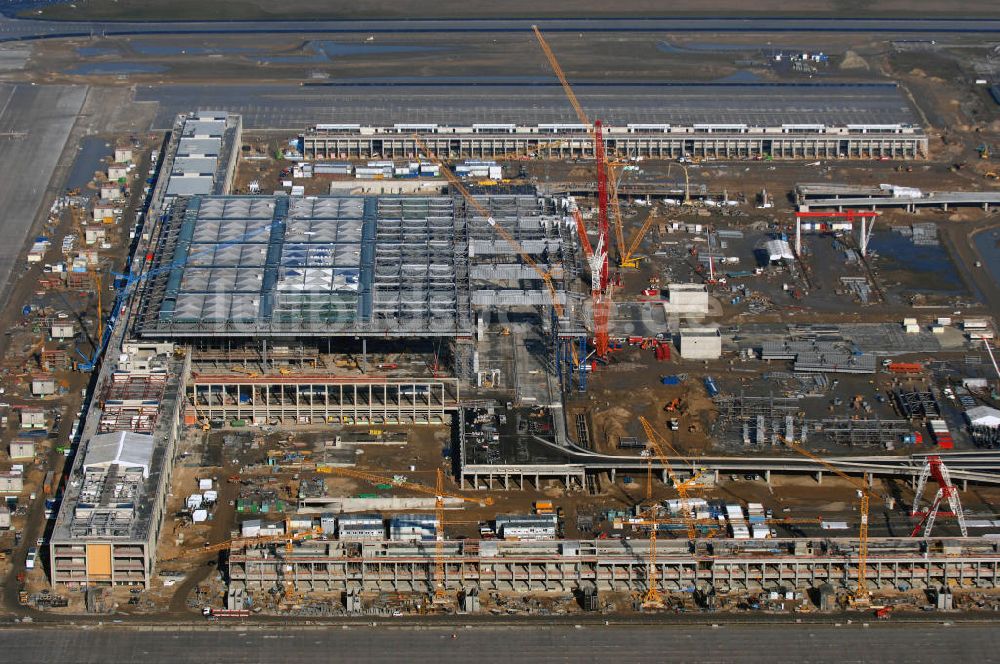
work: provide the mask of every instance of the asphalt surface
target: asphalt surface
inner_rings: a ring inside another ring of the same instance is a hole
[[[442,124],[485,123],[577,123],[577,118],[556,78],[549,76],[542,80],[522,81],[514,86],[507,79],[492,86],[465,80],[443,79],[422,80],[421,84],[374,81],[367,84],[356,81],[304,87],[281,85],[162,85],[137,87],[135,101],[156,101],[159,105],[155,126],[169,128],[177,114],[196,108],[212,108],[243,114],[244,128],[285,128],[297,130],[319,123],[393,124],[411,122],[433,122]],[[587,114],[611,124],[641,123],[686,124],[702,122],[777,125],[785,123],[856,124],[916,123],[918,118],[894,84],[720,85],[663,84],[623,85],[574,83],[574,89]]]
[[[0,40],[42,39],[74,36],[163,34],[344,33],[373,34],[377,33],[510,32],[528,31],[533,23],[548,32],[688,32],[779,33],[831,32],[892,34],[930,36],[941,34],[1000,34],[1000,19],[840,18],[775,18],[767,17],[733,18],[683,17],[637,18],[621,17],[540,19],[536,18],[455,19],[401,19],[322,21],[204,21],[150,22],[52,21],[5,17],[0,20]]]
[[[0,247],[0,303],[6,300],[12,274],[17,268],[17,262],[40,207],[44,203],[52,175],[84,100],[87,88],[83,86],[38,86],[19,84],[0,86],[0,174],[0,231],[4,235]]]
[[[527,622],[521,625],[500,627],[403,628],[382,624],[376,627],[324,628],[318,629],[231,627],[225,630],[165,627],[156,631],[109,628],[33,629],[14,628],[0,631],[0,645],[6,661],[31,664],[134,662],[175,664],[217,662],[294,662],[317,661],[370,662],[451,661],[501,662],[520,661],[599,662],[616,661],[641,662],[677,661],[690,662],[907,662],[911,664],[948,661],[991,662],[1000,645],[1000,631],[993,624],[945,626],[940,623],[848,625],[806,625],[784,624],[673,626],[669,624],[629,627],[596,625],[547,627]]]

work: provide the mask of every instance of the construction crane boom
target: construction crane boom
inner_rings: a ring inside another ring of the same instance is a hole
[[[556,75],[560,82],[566,95],[570,102],[580,122],[585,125],[592,124],[577,98],[554,54],[550,47],[537,26],[532,24],[532,29],[539,44],[548,60],[550,66]]]
[[[646,434],[648,443],[652,451],[664,466],[679,496],[682,516],[687,528],[687,533],[689,540],[694,540],[697,536],[695,521],[691,516],[687,501],[689,488],[700,478],[701,474],[694,471],[692,464],[692,478],[682,482],[675,473],[660,443],[666,444],[672,451],[676,452],[670,444],[654,430],[652,426],[645,417],[640,416],[640,421]],[[651,527],[649,553],[649,581],[646,594],[643,600],[646,605],[658,605],[663,603],[657,585],[657,517],[655,505],[647,511],[649,523]],[[647,482],[647,496],[651,498],[651,482]],[[648,469],[651,478],[651,460]]]
[[[610,187],[610,196],[614,229],[615,233],[619,259],[619,265],[622,261],[622,257],[626,254],[626,243],[624,237],[623,226],[618,195],[618,179],[615,175],[613,167],[609,163],[608,168]]]
[[[482,498],[472,497],[442,490],[438,494],[438,488],[403,480],[399,480],[351,468],[332,466],[318,466],[314,471],[324,474],[335,474],[362,480],[374,484],[391,484],[398,487],[429,495],[440,495],[444,497],[458,499],[466,502],[488,506],[493,504],[493,500],[489,495]]]
[[[549,292],[553,306],[559,318],[563,316],[564,310],[550,272],[544,269],[530,256],[519,242],[501,225],[497,223],[491,212],[471,194],[463,183],[435,153],[431,152],[427,146],[418,136],[414,134],[414,140],[428,158],[435,162],[440,168],[441,172],[449,182],[462,196],[468,205],[484,218],[489,226],[506,242],[519,257],[537,273]]]
[[[556,75],[579,120],[583,125],[591,127],[594,145],[598,194],[598,237],[597,250],[591,261],[591,270],[598,275],[599,288],[592,291],[593,305],[595,355],[600,358],[606,358],[610,349],[608,326],[611,302],[609,290],[609,275],[608,254],[610,247],[608,212],[608,166],[604,145],[602,124],[600,120],[592,122],[580,104],[576,96],[551,48],[536,25],[532,25],[532,30],[551,68]]]
[[[867,585],[868,534],[870,500],[872,492],[866,483],[853,478],[824,459],[795,444],[780,435],[779,439],[791,449],[815,462],[848,482],[858,490],[860,496],[859,503],[860,523],[859,527],[858,568],[858,587],[852,600],[855,605],[868,606],[871,601],[871,594]]]
[[[639,261],[634,256],[647,232],[651,227],[656,218],[655,209],[651,209],[649,214],[638,231],[632,237],[627,249],[621,254],[620,265],[623,268],[639,268]]]
[[[355,469],[340,467],[322,466],[316,468],[317,472],[336,474],[363,480],[373,484],[390,484],[418,492],[433,495],[435,499],[435,512],[438,530],[436,534],[435,553],[435,573],[434,594],[436,599],[443,600],[446,594],[445,581],[444,540],[444,521],[445,517],[444,498],[449,497],[472,503],[487,505],[493,504],[492,498],[487,496],[482,499],[473,498],[446,491],[444,487],[444,474],[439,467],[436,471],[436,482],[433,488],[427,486],[393,478],[388,478]]]

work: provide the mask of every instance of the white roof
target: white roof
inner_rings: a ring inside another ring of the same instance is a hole
[[[976,406],[966,411],[966,415],[969,420],[970,424],[974,425],[996,427],[1000,427],[1000,410],[987,406]]]
[[[148,477],[154,448],[154,436],[125,431],[117,432],[95,435],[89,440],[84,461],[84,471],[93,468],[107,468],[113,465],[117,465],[128,468],[142,468],[144,477]]]

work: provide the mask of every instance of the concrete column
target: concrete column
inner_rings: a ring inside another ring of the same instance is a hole
[[[771,471],[767,469],[764,473],[765,480],[768,485],[772,484],[771,483]]]
[[[822,484],[823,478],[823,471],[817,471],[816,476],[817,485],[818,484]]]

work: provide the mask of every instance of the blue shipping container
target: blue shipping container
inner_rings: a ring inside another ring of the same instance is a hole
[[[681,381],[679,377],[675,375],[671,375],[667,376],[661,376],[661,383],[664,385],[679,385]]]

